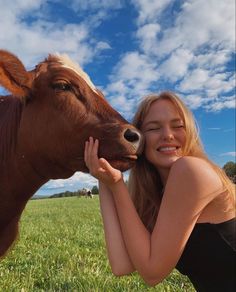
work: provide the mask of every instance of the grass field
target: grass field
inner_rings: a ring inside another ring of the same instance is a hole
[[[22,216],[20,228],[20,237],[16,244],[8,255],[0,264],[0,292],[10,292],[63,291],[100,292],[113,291],[117,292],[122,291],[186,291],[188,292],[195,291],[187,278],[183,277],[175,270],[165,281],[154,288],[149,288],[136,273],[132,275],[118,278],[112,275],[106,256],[103,234],[103,229],[99,209],[98,197],[91,199],[71,197],[71,198],[46,199],[42,200],[33,200],[29,202]]]

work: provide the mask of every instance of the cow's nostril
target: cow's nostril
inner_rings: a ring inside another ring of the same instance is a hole
[[[132,142],[138,142],[140,139],[140,134],[134,130],[128,129],[124,132],[124,137],[127,141]]]

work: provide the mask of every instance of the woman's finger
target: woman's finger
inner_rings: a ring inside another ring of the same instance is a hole
[[[84,155],[84,159],[86,166],[88,162],[88,141],[85,142]]]
[[[97,175],[98,177],[99,173],[103,171],[101,168],[98,158],[97,154],[98,152],[99,141],[96,139],[95,141],[91,136],[87,144],[86,151],[87,167],[88,167],[91,174],[96,177]]]
[[[99,167],[98,154],[98,145],[99,143],[97,139],[94,142],[94,139],[92,145],[90,155],[91,162],[95,165],[93,166]]]
[[[102,158],[99,159],[100,165],[102,168],[110,173],[113,171],[114,171],[114,169],[106,159]]]
[[[100,158],[99,160],[101,167],[103,170],[104,174],[106,174],[106,180],[107,184],[113,183],[117,182],[123,178],[122,173],[118,170],[112,167],[110,163],[105,159],[104,158]]]
[[[98,139],[95,139],[92,149],[92,153],[91,153],[94,158],[98,158],[98,151],[99,143]]]
[[[85,142],[85,147],[84,156],[85,162],[88,168],[92,167],[91,166],[91,152],[93,145],[93,138],[91,137],[89,137],[89,140]]]
[[[89,137],[88,146],[88,163],[90,167],[93,165],[93,161],[92,152],[94,141],[92,137]]]
[[[91,155],[91,154],[93,146],[93,137],[89,137],[88,146],[88,159]]]

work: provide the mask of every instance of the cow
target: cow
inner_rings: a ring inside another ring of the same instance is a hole
[[[79,191],[79,196],[82,196],[80,197],[84,196],[86,198],[93,198],[93,195],[91,190],[87,188],[83,188],[83,189]]]
[[[8,95],[0,96],[0,258],[5,255],[17,237],[18,233],[18,222],[27,202],[40,187],[51,179],[67,178],[71,176],[77,171],[88,172],[84,159],[84,143],[91,136],[100,140],[99,157],[104,157],[115,167],[123,171],[133,166],[136,160],[141,137],[140,133],[131,125],[116,111],[108,104],[103,95],[94,85],[88,75],[66,55],[49,54],[47,58],[36,66],[33,70],[28,71],[18,57],[7,51],[0,49],[0,85],[8,91]]]
[[[93,198],[93,194],[92,194],[91,190],[87,190],[86,195],[85,197],[88,198]]]

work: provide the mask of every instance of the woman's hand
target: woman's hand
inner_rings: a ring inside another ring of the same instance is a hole
[[[96,138],[95,142],[91,136],[87,142],[86,140],[85,146],[84,157],[86,165],[88,168],[90,172],[90,174],[97,178],[97,179],[105,184],[110,187],[112,187],[112,185],[116,184],[121,181],[123,181],[123,177],[121,172],[110,165],[108,161],[103,158],[98,159],[98,150],[99,142]]]

